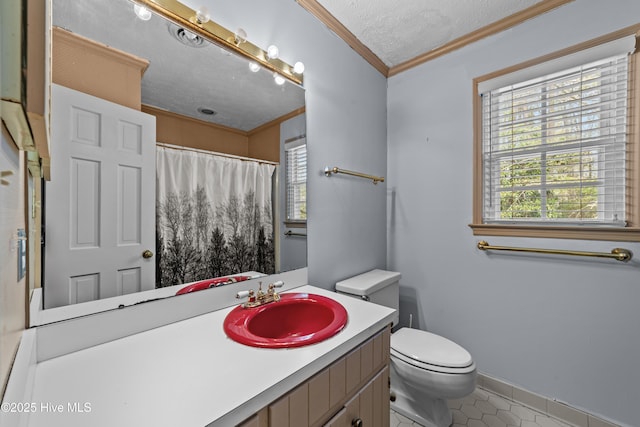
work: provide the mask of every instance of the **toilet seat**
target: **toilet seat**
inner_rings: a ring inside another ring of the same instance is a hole
[[[391,355],[418,368],[436,372],[454,374],[463,374],[475,371],[475,365],[469,353],[461,346],[441,336],[422,330],[407,328],[402,328],[391,335]]]

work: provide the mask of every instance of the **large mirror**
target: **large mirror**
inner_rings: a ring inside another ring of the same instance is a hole
[[[271,212],[264,212],[263,204],[245,205],[245,196],[226,202],[222,210],[234,213],[236,220],[221,219],[219,213],[211,213],[208,208],[192,216],[198,218],[180,244],[191,244],[192,253],[172,254],[168,243],[182,223],[185,204],[195,211],[200,206],[217,203],[210,200],[203,201],[198,197],[206,192],[199,184],[185,191],[166,191],[157,203],[158,242],[149,255],[155,262],[156,286],[145,285],[142,300],[176,295],[176,283],[190,283],[196,280],[242,276],[243,278],[281,272],[306,266],[306,222],[288,221],[286,192],[299,191],[295,186],[287,186],[285,160],[305,162],[307,157],[300,157],[299,147],[306,144],[304,104],[304,89],[288,81],[277,85],[272,72],[264,69],[251,70],[250,61],[226,50],[155,14],[145,21],[134,13],[134,3],[129,0],[52,0],[52,20],[53,26],[146,60],[150,63],[142,76],[142,111],[156,116],[158,122],[157,131],[158,153],[167,151],[178,156],[211,156],[229,161],[270,167]],[[256,251],[267,249],[273,251],[273,261],[260,264],[230,261],[227,266],[214,268],[206,259],[212,248],[207,246],[223,228],[235,227],[232,237],[223,237],[222,246],[232,246],[232,241],[246,225],[238,224],[250,209],[254,216],[271,217],[271,223],[257,233],[266,243]],[[90,292],[71,291],[67,282],[57,291],[66,294],[61,300],[52,297],[54,290],[48,289],[47,270],[53,269],[45,253],[45,269],[43,291],[45,309],[57,310],[73,303],[91,304],[91,300],[104,299],[99,290],[100,282],[91,289],[91,280],[82,277],[89,285]],[[199,135],[197,129],[212,125],[217,129],[242,136],[242,146],[234,146],[234,137],[227,143],[211,144]],[[186,260],[180,268],[167,267],[167,259],[179,255],[184,259],[198,259],[197,265],[189,265]],[[269,129],[251,142],[252,137],[269,128],[277,128],[275,149],[272,142],[262,146],[264,140],[275,137]],[[57,160],[55,150],[52,154],[52,168],[61,167],[66,160]],[[55,220],[47,215],[46,228],[56,227]],[[159,153],[157,164],[170,164],[174,160],[161,158]],[[45,211],[58,200],[49,198],[45,202]],[[164,292],[149,294],[149,288],[159,288]],[[118,294],[131,294],[121,286]],[[75,292],[67,304],[62,301]],[[56,102],[56,92],[52,94],[54,107]],[[127,301],[138,302],[134,295]],[[103,309],[116,308],[99,304]],[[158,177],[158,188],[164,186]],[[208,192],[221,193],[220,188]],[[199,277],[192,271],[200,269]],[[242,42],[242,32],[236,42]],[[248,191],[253,196],[256,189]],[[163,254],[165,263],[160,265]]]

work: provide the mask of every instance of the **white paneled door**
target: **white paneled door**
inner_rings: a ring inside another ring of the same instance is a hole
[[[155,120],[153,116],[58,85],[52,85],[51,142],[51,181],[46,183],[46,207],[44,306],[50,308],[105,298],[155,288],[155,136]]]

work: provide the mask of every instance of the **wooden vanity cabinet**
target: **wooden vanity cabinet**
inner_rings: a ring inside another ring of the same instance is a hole
[[[371,426],[380,427],[388,427],[390,422],[389,403],[388,367],[385,367],[358,392],[353,398],[349,400],[339,412],[323,425],[325,427],[367,427]]]
[[[241,424],[240,427],[389,427],[389,383],[390,327],[386,327],[358,347],[282,397],[269,405]]]

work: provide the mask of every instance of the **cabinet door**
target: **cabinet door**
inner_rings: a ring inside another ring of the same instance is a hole
[[[352,398],[339,413],[334,416],[324,427],[389,427],[390,418],[389,411],[388,374],[388,367],[385,367]]]
[[[359,393],[359,416],[362,427],[388,427],[390,421],[389,408],[388,367],[386,367],[376,375]]]
[[[359,398],[359,394],[357,394],[349,401],[345,404],[344,408],[322,427],[351,427],[359,417],[360,407]]]
[[[309,426],[309,396],[308,392],[309,388],[308,383],[305,383],[296,389],[269,406],[268,412],[269,426],[276,427],[302,427]]]

